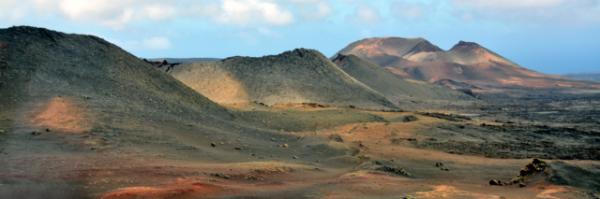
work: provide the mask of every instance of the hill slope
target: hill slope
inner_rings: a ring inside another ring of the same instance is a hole
[[[395,74],[403,77],[432,82],[452,80],[456,82],[469,84],[480,87],[495,88],[515,87],[534,88],[598,88],[598,85],[590,85],[584,82],[572,81],[555,76],[547,75],[529,70],[475,43],[461,41],[448,51],[443,50],[423,39],[407,39],[395,37],[387,38],[373,38],[361,40],[353,43],[341,50],[338,54],[346,55],[351,54],[370,61],[388,69]]]
[[[43,101],[58,96],[86,99],[102,108],[125,108],[116,106],[127,106],[131,108],[143,108],[148,105],[154,109],[162,109],[168,113],[173,113],[187,109],[209,113],[213,116],[220,117],[227,117],[228,113],[222,108],[201,95],[196,94],[179,82],[157,71],[148,70],[151,66],[117,47],[99,38],[91,36],[65,34],[39,28],[23,27],[15,27],[0,30],[0,43],[2,54],[2,61],[0,87],[4,102],[11,103],[17,102],[22,103]],[[115,100],[109,104],[102,103],[110,100]]]
[[[190,161],[215,163],[249,161],[249,157],[260,158],[264,161],[279,160],[292,161],[292,153],[303,156],[301,161],[328,160],[326,158],[345,154],[345,150],[332,148],[322,145],[323,141],[317,139],[301,140],[244,119],[242,113],[226,110],[173,78],[112,44],[93,36],[66,34],[40,28],[26,27],[14,27],[0,30],[0,116],[0,162],[2,181],[0,196],[11,196],[11,191],[19,191],[19,198],[48,198],[40,196],[53,193],[81,193],[82,195],[49,198],[87,198],[92,193],[114,189],[119,177],[110,178],[111,182],[91,187],[77,187],[104,178],[93,175],[97,171],[114,171],[115,166],[133,168],[171,161]],[[285,150],[275,144],[274,140],[287,143]],[[31,179],[35,179],[35,184],[31,185]]]
[[[465,94],[443,87],[433,85],[423,82],[406,80],[395,75],[373,63],[367,61],[353,55],[338,55],[333,60],[337,65],[347,73],[363,83],[386,96],[391,101],[402,106],[411,105],[415,102],[421,103],[446,102],[462,100],[469,100],[473,98]]]
[[[176,67],[169,72],[174,77],[214,101],[224,104],[246,104],[255,102],[270,105],[313,103],[337,106],[355,106],[367,108],[394,108],[393,104],[388,101],[380,94],[351,77],[321,54],[315,50],[298,49],[277,55],[256,58],[248,57],[236,57],[228,58],[218,62],[185,64]]]

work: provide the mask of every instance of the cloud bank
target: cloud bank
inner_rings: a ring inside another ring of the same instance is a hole
[[[71,22],[90,23],[95,23],[115,29],[123,29],[134,23],[155,22],[183,18],[194,21],[199,21],[234,26],[286,26],[305,21],[317,21],[335,17],[337,13],[346,13],[361,23],[373,23],[390,18],[398,17],[411,20],[436,15],[440,12],[454,13],[459,18],[463,18],[487,20],[502,20],[518,18],[525,22],[532,21],[536,23],[547,20],[558,20],[566,23],[589,24],[595,24],[600,23],[600,0],[449,0],[431,1],[399,0],[377,1],[378,6],[370,5],[371,2],[351,0],[199,0],[195,1],[185,0],[162,1],[157,0],[3,0],[0,3],[0,19],[4,20],[17,21],[27,18],[54,16]],[[430,9],[441,5],[448,5],[448,9],[440,10]],[[389,14],[382,14],[381,9],[390,9]]]

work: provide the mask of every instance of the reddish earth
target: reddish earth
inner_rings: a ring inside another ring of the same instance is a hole
[[[44,128],[48,128],[68,133],[81,133],[91,129],[91,119],[89,113],[79,104],[70,98],[62,97],[54,97],[47,102],[33,117],[31,121],[34,126],[38,126]]]
[[[131,187],[119,189],[111,192],[107,193],[100,197],[102,199],[119,199],[142,198],[196,198],[207,197],[212,196],[224,190],[224,189],[218,186],[196,182],[195,183],[185,182],[179,182],[171,184],[162,186],[152,187]]]
[[[501,87],[550,88],[590,88],[599,89],[600,85],[587,82],[569,80],[556,76],[544,74],[529,70],[473,42],[460,42],[449,50],[443,50],[421,38],[409,39],[394,37],[386,38],[373,38],[357,41],[342,49],[339,53],[345,55],[351,54],[379,65],[402,77],[431,82],[436,82],[440,80],[449,79],[491,89]]]

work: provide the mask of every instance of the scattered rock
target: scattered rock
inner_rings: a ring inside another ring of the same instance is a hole
[[[445,120],[450,121],[456,122],[465,121],[470,121],[471,119],[471,118],[464,116],[452,114],[438,113],[421,113],[421,115]]]
[[[392,161],[380,160],[375,160],[370,163],[373,166],[367,166],[377,171],[380,171],[393,174],[395,175],[402,176],[411,177],[412,175],[403,168],[398,167],[393,164]]]
[[[545,162],[538,159],[533,159],[532,163],[527,164],[524,168],[520,170],[520,176],[523,177],[531,175],[545,171],[548,165]]]
[[[45,130],[46,132],[50,132],[52,131],[48,128],[46,128]]]
[[[490,185],[501,186],[506,186],[513,185],[517,184],[520,187],[525,187],[527,186],[526,182],[526,178],[530,176],[542,173],[544,173],[548,167],[547,163],[538,159],[533,159],[533,161],[525,166],[524,168],[520,170],[519,175],[511,179],[510,182],[504,182],[497,180],[490,180]]]
[[[376,170],[385,172],[394,174],[396,175],[409,177],[412,175],[403,168],[399,168],[387,165],[383,165],[379,167]]]
[[[0,134],[2,134],[6,133],[6,131],[2,129],[0,129]]]
[[[214,143],[210,143],[211,148],[212,147],[216,147],[216,144]]]
[[[290,146],[286,143],[282,144],[279,146],[282,148],[287,148]]]
[[[226,174],[220,173],[211,173],[213,174],[209,174],[214,177],[226,179],[230,179],[232,177]]]
[[[404,116],[402,119],[402,122],[410,122],[417,121],[418,119],[416,116],[412,115],[406,115],[408,116]]]
[[[402,199],[415,199],[417,198],[411,195],[405,195],[407,196],[403,196]]]
[[[363,143],[359,141],[358,145],[360,148],[364,148],[365,146]]]
[[[36,131],[32,131],[31,134],[32,136],[36,136],[41,135],[41,132]]]
[[[505,185],[499,180],[493,179],[489,181],[489,185],[494,186],[501,186]]]
[[[235,150],[242,150],[242,148],[240,147],[234,147]]]
[[[329,136],[329,139],[334,141],[337,142],[343,143],[344,141],[342,137],[340,135],[336,134],[333,134]]]
[[[436,162],[435,164],[435,168],[436,167],[443,171],[449,171],[449,170],[447,167],[446,168],[442,162]]]
[[[298,157],[296,156],[292,156],[293,159],[298,159]]]
[[[244,178],[245,180],[254,181],[258,181],[263,180],[265,179],[252,175],[245,175]]]
[[[393,138],[389,140],[391,141],[390,142],[393,144],[400,144],[404,141],[415,142],[418,140],[415,138]]]

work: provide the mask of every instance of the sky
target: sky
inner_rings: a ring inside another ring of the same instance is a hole
[[[258,56],[274,54],[300,47],[317,49],[327,56],[331,56],[351,42],[369,37],[395,36],[412,38],[422,37],[444,49],[449,49],[460,40],[476,42],[530,69],[553,74],[600,72],[600,0],[289,0],[72,0],[0,0],[0,27],[4,28],[16,25],[26,25],[42,27],[65,32],[96,35],[116,44],[137,56],[146,58],[169,57],[204,57],[221,58],[238,55],[247,56]]]

